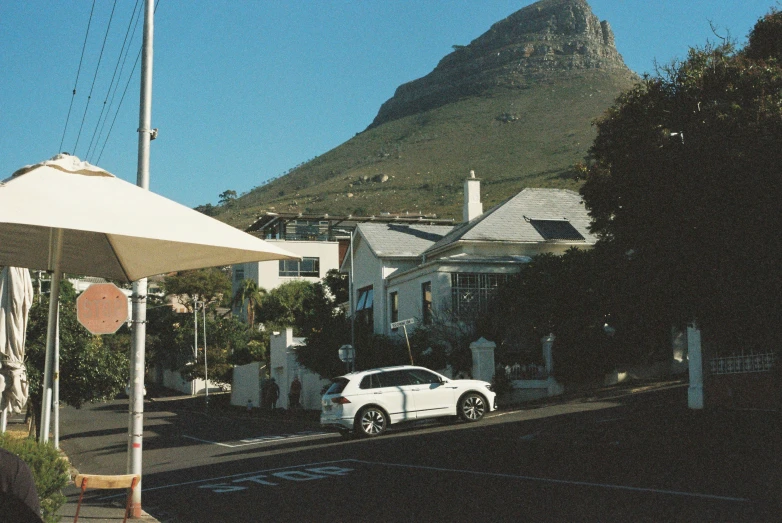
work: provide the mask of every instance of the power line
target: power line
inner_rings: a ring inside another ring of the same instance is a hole
[[[138,8],[140,0],[137,0],[130,18],[123,43],[118,56],[113,75],[106,94],[97,123],[96,124],[85,158],[89,159],[90,153],[93,149],[93,144],[97,148],[102,133],[109,115],[110,110],[119,85],[122,72],[130,47],[128,42],[128,38],[131,33],[131,28],[134,27],[134,18],[136,18],[136,26],[140,17],[136,17],[137,9],[139,14],[141,12]],[[107,105],[108,100],[111,95],[111,102]],[[125,57],[123,61],[123,53]],[[106,116],[104,119],[104,112]],[[117,80],[115,85],[115,79]]]
[[[115,0],[112,9],[107,27],[98,61],[96,67],[94,76],[89,95],[88,96],[82,121],[72,153],[76,154],[76,151],[84,125],[90,102],[97,78],[102,58],[109,32],[113,18],[117,0]]]
[[[112,123],[107,134],[104,142],[95,164],[99,164],[103,153],[108,142],[110,136],[123,103],[126,94],[134,74],[142,53],[142,49],[139,49],[137,57],[135,61],[133,69],[130,74],[121,98],[116,110]],[[155,4],[154,10],[155,14],[161,0],[157,0]],[[127,60],[127,53],[126,58]]]
[[[134,74],[140,58],[142,50],[140,49],[137,56],[133,69],[130,74],[113,119],[100,153],[94,164],[99,164],[104,150],[108,141],[112,131],[121,107],[130,84]]]
[[[73,104],[75,98],[78,81],[86,47],[86,46],[95,5],[95,0],[93,0],[92,6],[83,45],[75,82],[65,125],[58,152],[62,152],[62,147],[66,133]]]

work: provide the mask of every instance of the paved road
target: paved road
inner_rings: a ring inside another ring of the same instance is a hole
[[[205,416],[202,411],[183,408],[175,400],[147,405],[144,459],[143,508],[162,522],[327,521],[475,521],[486,519],[493,521],[775,521],[779,512],[782,438],[778,420],[772,414],[755,412],[704,413],[686,410],[686,387],[678,386],[647,392],[625,390],[593,397],[514,411],[501,411],[478,424],[432,422],[396,430],[376,439],[344,441],[306,421],[267,421]],[[63,431],[62,445],[79,469],[109,473],[124,471],[127,416],[125,401],[63,412]]]

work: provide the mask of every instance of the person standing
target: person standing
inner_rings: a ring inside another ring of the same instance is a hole
[[[276,382],[275,378],[271,377],[269,381],[268,392],[269,390],[269,403],[272,410],[276,409],[278,398],[279,400],[280,391],[279,387]]]
[[[42,521],[38,494],[36,489],[33,475],[28,465],[20,458],[14,454],[4,449],[0,449],[0,518],[4,521],[13,521],[17,523],[38,522]]]
[[[300,397],[302,388],[302,385],[298,377],[299,376],[295,376],[290,386],[289,401],[289,408],[294,409],[299,408]]]

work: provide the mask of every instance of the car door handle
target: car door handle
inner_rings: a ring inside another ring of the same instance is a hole
[[[383,393],[380,391],[376,391],[378,392],[374,392],[374,394],[378,395]]]

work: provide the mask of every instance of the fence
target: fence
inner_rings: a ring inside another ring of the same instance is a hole
[[[751,352],[746,354],[723,356],[718,356],[710,360],[710,370],[711,374],[729,374],[744,373],[767,372],[772,370],[776,357],[774,352],[758,353]]]
[[[504,367],[509,380],[544,380],[548,378],[545,366],[534,364],[522,364],[516,363]]]

